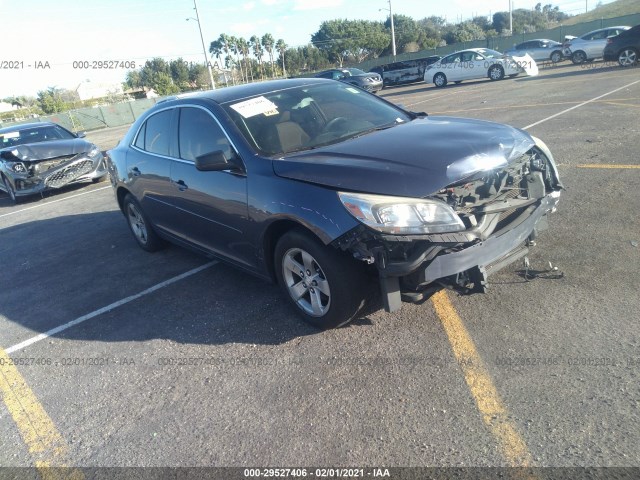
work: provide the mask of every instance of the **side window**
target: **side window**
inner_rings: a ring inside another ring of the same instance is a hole
[[[333,73],[331,72],[326,72],[319,75],[317,75],[321,78],[332,79],[333,77]]]
[[[205,111],[199,108],[187,107],[180,108],[179,135],[179,144],[180,158],[187,160],[194,161],[199,156],[216,151],[222,150],[226,158],[229,159],[233,157],[232,148],[227,138],[215,120]]]
[[[441,63],[446,64],[457,62],[461,61],[460,60],[460,55],[458,54],[454,55],[450,55],[450,56],[444,58],[441,62]]]
[[[465,62],[470,62],[474,60],[475,54],[474,52],[465,52],[461,54],[461,61],[467,63]]]
[[[142,149],[143,151],[145,148],[145,139],[146,123],[145,121],[140,129],[134,145],[138,148]]]
[[[171,116],[172,117],[173,110],[166,110],[150,116],[146,121],[145,134],[145,150],[151,153],[167,156],[169,155]]]

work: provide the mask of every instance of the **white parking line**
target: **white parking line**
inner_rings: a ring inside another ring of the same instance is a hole
[[[72,327],[123,305],[155,291],[177,282],[202,271],[218,263],[219,262],[215,260],[164,281],[138,293],[117,301],[83,316],[77,318],[63,325],[54,328],[44,333],[38,335],[6,349],[5,353],[10,354]]]
[[[636,80],[636,81],[594,98],[586,101],[582,103],[569,108],[550,116],[527,126],[523,127],[523,131],[533,127],[552,119],[576,109],[593,102],[612,94],[629,87],[640,82],[640,80]]]
[[[0,215],[0,218],[20,213],[52,204],[64,201],[69,199],[96,192],[107,189],[113,187],[107,186],[88,191],[62,198],[29,207]]]

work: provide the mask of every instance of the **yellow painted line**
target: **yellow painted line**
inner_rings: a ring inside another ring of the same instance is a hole
[[[33,459],[38,473],[43,480],[56,480],[60,479],[81,480],[85,477],[79,470],[68,467],[67,461],[69,454],[67,445],[52,421],[4,350],[0,348],[0,394],[20,433]]]
[[[640,105],[631,104],[619,102],[610,101],[604,102],[603,103],[610,105],[616,106],[620,106],[631,107],[640,108]]]
[[[579,164],[575,166],[578,168],[601,169],[640,169],[640,165],[620,164]]]
[[[441,290],[431,297],[435,310],[443,325],[456,358],[462,369],[467,384],[485,423],[497,441],[504,457],[511,467],[529,467],[531,463],[531,456],[524,441],[511,421],[494,384],[480,357],[472,340],[463,323],[453,306],[445,290]]]

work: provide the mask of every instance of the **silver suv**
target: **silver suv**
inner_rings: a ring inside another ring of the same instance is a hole
[[[622,32],[631,28],[630,26],[613,26],[592,31],[579,37],[565,37],[568,39],[563,45],[563,52],[564,56],[570,58],[574,64],[580,64],[585,62],[585,61],[603,57],[603,53],[608,38],[615,36]]]

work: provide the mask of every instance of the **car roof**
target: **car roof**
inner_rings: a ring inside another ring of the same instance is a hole
[[[8,127],[0,128],[0,134],[11,132],[18,130],[30,128],[35,128],[45,126],[57,126],[57,124],[52,122],[33,122],[29,123],[26,123],[13,125]]]
[[[197,99],[208,99],[220,104],[235,101],[276,91],[322,83],[328,81],[327,79],[307,78],[299,78],[297,79],[285,79],[260,82],[236,86],[225,87],[220,89],[178,95],[165,98],[156,103],[156,105],[164,103],[168,101],[186,99],[192,98]]]
[[[613,29],[625,29],[627,30],[631,28],[632,27],[626,26],[608,26],[610,27],[605,27],[594,30],[586,33],[580,36],[590,35],[589,34],[606,30]]]

